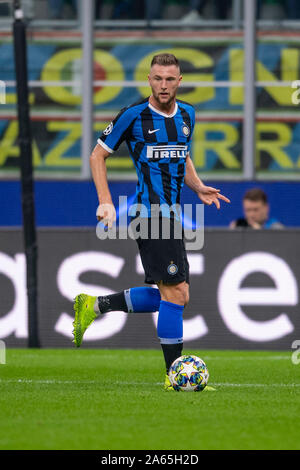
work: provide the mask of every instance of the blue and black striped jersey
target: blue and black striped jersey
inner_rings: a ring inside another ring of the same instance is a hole
[[[111,153],[118,149],[122,142],[126,141],[131,157],[135,166],[138,178],[135,203],[144,204],[149,211],[152,204],[165,205],[171,206],[180,203],[181,192],[184,181],[186,158],[187,154],[190,150],[190,144],[195,122],[195,113],[193,107],[189,104],[177,99],[174,111],[170,116],[156,109],[150,104],[148,98],[122,110],[103,132],[97,142]]]

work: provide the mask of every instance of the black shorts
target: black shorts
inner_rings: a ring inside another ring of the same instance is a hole
[[[189,283],[189,265],[186,252],[183,233],[182,231],[182,238],[175,238],[171,236],[170,239],[164,239],[160,237],[157,239],[145,238],[137,238],[138,247],[142,263],[145,273],[145,283],[150,284],[155,284],[161,281],[167,284],[176,284],[184,281]]]

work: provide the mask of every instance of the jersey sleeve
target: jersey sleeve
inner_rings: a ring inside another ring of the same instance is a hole
[[[191,106],[189,106],[189,108],[187,112],[188,117],[190,117],[186,120],[188,120],[188,124],[190,128],[190,132],[187,141],[188,151],[191,155],[191,148],[192,138],[194,130],[195,124],[195,111],[193,107]]]
[[[189,153],[191,149],[191,143],[194,129],[195,125],[195,111],[193,106],[188,103],[179,100],[179,107],[183,120],[184,125],[182,129],[186,138],[187,150]]]
[[[132,123],[136,117],[130,108],[123,108],[120,112],[110,124],[106,128],[96,142],[99,144],[109,152],[112,153],[118,149],[121,144],[127,138]]]
[[[191,121],[191,135],[192,137],[193,133],[195,125],[195,111],[193,107],[191,107],[190,117]]]

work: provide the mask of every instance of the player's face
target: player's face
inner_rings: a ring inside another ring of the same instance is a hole
[[[268,204],[266,204],[262,201],[253,201],[245,199],[243,202],[244,214],[246,219],[250,225],[254,223],[263,224],[268,218],[269,208]]]
[[[165,66],[161,66],[156,64],[151,67],[150,73],[148,77],[149,83],[152,90],[152,95],[156,103],[161,106],[166,107],[171,105],[175,101],[176,95],[177,90],[182,78],[179,68],[175,65]]]

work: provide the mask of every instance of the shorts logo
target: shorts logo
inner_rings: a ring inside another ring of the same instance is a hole
[[[187,126],[185,122],[184,122],[181,129],[182,129],[182,131],[186,138],[187,137],[190,135],[190,130],[188,126]]]
[[[113,122],[111,122],[106,128],[103,132],[104,135],[108,135],[112,132],[113,126]]]
[[[167,270],[170,275],[175,275],[178,271],[178,266],[171,261],[171,263],[168,267]]]

